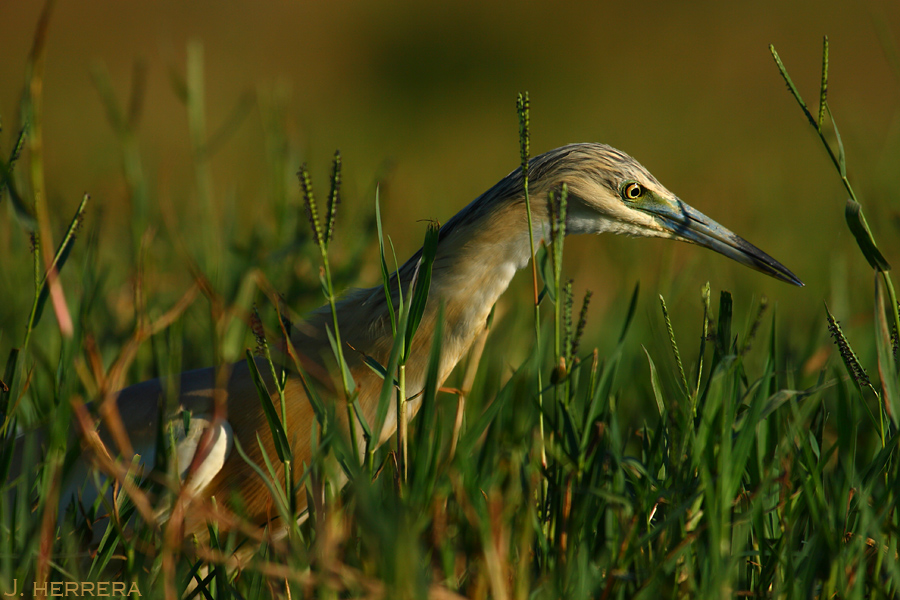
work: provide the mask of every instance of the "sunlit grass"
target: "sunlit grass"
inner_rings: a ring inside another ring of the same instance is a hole
[[[259,468],[260,485],[268,485],[283,521],[296,522],[295,488],[308,497],[309,515],[283,536],[254,531],[240,520],[240,503],[220,503],[211,514],[208,539],[183,544],[179,531],[179,493],[155,481],[138,484],[125,463],[106,466],[120,475],[114,506],[77,507],[57,526],[58,483],[80,450],[79,438],[69,435],[75,418],[88,425],[103,417],[104,400],[127,382],[179,373],[186,364],[238,362],[252,347],[277,343],[296,316],[287,307],[305,306],[356,283],[362,264],[381,264],[386,291],[395,258],[382,230],[375,197],[361,199],[379,225],[354,231],[331,204],[319,222],[308,177],[302,177],[312,228],[301,205],[278,193],[257,209],[274,227],[253,230],[247,247],[229,243],[229,215],[214,217],[215,186],[205,162],[224,128],[208,135],[202,98],[203,52],[191,49],[186,80],[180,83],[194,147],[198,196],[205,213],[185,240],[171,224],[180,215],[149,188],[134,141],[134,123],[97,76],[102,99],[123,146],[123,173],[139,215],[132,252],[107,247],[81,207],[55,252],[29,251],[29,238],[63,227],[67,219],[32,220],[39,154],[18,159],[19,141],[2,165],[5,196],[18,210],[16,254],[0,258],[6,277],[22,282],[3,309],[4,341],[16,345],[6,364],[0,396],[4,438],[0,466],[8,473],[18,431],[40,424],[47,433],[42,449],[31,436],[24,447],[30,466],[0,499],[0,586],[47,581],[136,582],[143,596],[259,597],[276,593],[298,597],[640,598],[671,597],[894,597],[900,584],[897,542],[898,426],[896,304],[891,280],[850,185],[839,135],[829,152],[853,201],[846,210],[849,225],[875,272],[874,331],[864,340],[849,340],[817,299],[799,299],[822,317],[814,340],[783,338],[778,312],[760,299],[737,297],[712,285],[699,290],[689,332],[674,325],[664,300],[649,327],[635,317],[643,294],[655,308],[657,294],[634,287],[620,316],[577,314],[562,268],[562,217],[550,248],[536,249],[534,297],[516,299],[530,310],[509,311],[523,323],[494,323],[483,349],[445,384],[457,393],[439,391],[434,368],[429,371],[420,414],[385,448],[354,449],[335,424],[335,405],[320,405],[315,458],[311,465],[294,465],[286,448]],[[401,391],[422,284],[397,307],[395,358],[380,367],[388,380],[382,402],[395,401],[394,376]],[[189,272],[194,284],[172,294],[157,293],[146,284],[150,273]],[[61,269],[62,291],[72,323],[71,336],[61,334],[61,305],[52,310],[50,264]],[[843,363],[814,362],[818,336],[835,335]],[[134,273],[128,325],[122,326],[121,287],[112,270]],[[827,97],[822,90],[816,118],[800,104],[826,145]],[[601,352],[576,342],[588,330],[604,331],[608,350]],[[269,153],[272,173],[296,169],[282,152]],[[278,367],[252,355],[264,368],[258,385],[279,381]],[[278,439],[282,405],[265,406]],[[153,259],[154,230],[173,251]],[[874,346],[873,363],[862,362],[850,346]],[[531,349],[519,364],[507,359],[512,346]],[[344,374],[339,381],[352,411],[353,385]],[[78,513],[114,515],[91,526]],[[527,157],[527,121],[523,111],[520,148]],[[565,189],[556,194],[556,215],[565,215]],[[22,138],[34,142],[40,131],[33,120]],[[156,496],[173,508],[163,516],[155,514]],[[336,199],[340,170],[335,166],[330,199]],[[23,164],[30,164],[31,185],[22,184]],[[340,350],[339,323],[334,323],[335,348]],[[277,461],[291,465],[278,477]],[[441,347],[430,348],[432,367]]]

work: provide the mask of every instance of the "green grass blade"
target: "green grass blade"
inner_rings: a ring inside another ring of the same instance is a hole
[[[33,210],[22,198],[16,189],[13,177],[13,171],[26,141],[28,128],[24,126],[20,130],[15,144],[11,152],[8,163],[0,159],[0,203],[2,203],[4,189],[8,191],[14,211],[21,224],[29,231],[35,230],[37,226],[36,218]]]
[[[341,364],[339,365],[343,380],[344,389],[353,391],[356,387],[356,385],[350,370],[349,366],[346,362],[343,352],[339,351],[338,343],[330,327],[326,324],[326,330],[329,342],[334,356]]]
[[[0,428],[0,439],[11,439],[16,434],[14,422],[15,412],[15,404],[18,400],[18,387],[16,375],[18,370],[19,352],[19,348],[12,348],[9,353],[4,372],[3,379],[4,384],[0,389],[0,423],[2,423],[2,428]]]
[[[541,290],[541,295],[547,295],[555,305],[557,301],[557,291],[554,282],[554,276],[555,272],[551,253],[545,244],[541,244],[537,250],[536,262],[543,286]]]
[[[375,435],[373,439],[376,444],[381,438],[383,428],[390,405],[391,396],[399,383],[395,383],[395,378],[384,378],[376,411],[375,420],[372,430]],[[409,312],[408,307],[402,307],[398,327],[400,334],[395,336],[387,364],[384,366],[386,373],[396,373],[405,344],[403,332],[407,330]],[[370,447],[369,452],[375,449]]]
[[[50,269],[56,271],[57,277],[65,264],[70,254],[77,236],[77,234],[83,223],[85,210],[90,196],[85,193],[80,203],[54,256]],[[49,296],[50,288],[48,275],[46,273],[42,280],[32,327],[36,326],[39,321],[46,302]]]
[[[431,487],[434,463],[437,457],[441,436],[440,428],[435,425],[437,412],[436,399],[439,382],[439,372],[443,338],[444,322],[444,308],[443,303],[439,308],[434,334],[426,370],[425,385],[423,392],[422,402],[417,419],[418,426],[415,438],[416,453],[411,459],[414,473],[423,473],[428,472],[428,480],[425,484],[427,488]],[[421,489],[421,479],[417,476],[416,481]]]
[[[380,256],[380,263],[387,310],[390,317],[393,336],[396,336],[397,330],[396,316],[392,300],[390,288],[390,273],[388,269],[385,256],[384,239],[379,198],[380,196],[380,186],[377,186],[375,192],[375,216]]]
[[[662,393],[661,384],[657,369],[647,349],[642,344],[642,348],[646,356],[650,369],[651,385],[658,410],[661,418],[664,418],[666,413],[666,408]]]
[[[845,211],[845,218],[849,228],[855,239],[860,249],[872,268],[882,271],[889,271],[891,267],[887,260],[877,247],[873,236],[869,228],[860,204],[852,199],[848,199]]]
[[[837,161],[840,175],[842,179],[846,180],[847,177],[845,152],[841,137],[837,125],[831,112],[830,106],[825,102],[825,108],[831,121],[838,147],[838,152]]]
[[[629,303],[628,309],[622,329],[618,339],[618,344],[622,344],[632,323],[636,311],[640,285],[639,281],[635,283],[635,284]]]
[[[430,222],[427,229],[425,239],[419,264],[417,268],[417,275],[413,295],[410,306],[410,310],[405,337],[403,359],[404,364],[409,357],[413,339],[424,314],[430,290],[433,264],[437,253],[440,229],[437,222]]]
[[[260,402],[272,434],[274,447],[280,461],[291,460],[291,451],[284,427],[279,417],[255,360],[250,350],[246,350],[246,361],[259,396]]]
[[[318,421],[323,428],[327,429],[331,419],[327,408],[314,386],[309,385],[307,376],[298,357],[299,356],[291,340],[285,325],[284,319],[279,319],[279,323],[281,327],[283,338],[286,342],[288,352],[294,364],[296,370],[296,374],[300,381],[303,389]],[[333,403],[327,406],[333,407]]]
[[[881,276],[876,273],[875,282],[875,311],[876,343],[879,375],[881,379],[885,409],[893,421],[895,428],[900,427],[900,384],[898,377],[897,362],[894,357],[890,334],[890,329],[887,318],[884,286],[881,281]]]
[[[235,448],[240,456],[251,468],[266,486],[275,502],[277,509],[282,516],[286,516],[287,512],[288,500],[280,486],[274,483],[277,479],[274,472],[274,468],[266,452],[263,450],[262,455],[270,474],[268,474],[256,463],[248,456],[239,441],[235,438]],[[263,447],[261,440],[257,434],[257,442],[262,450]]]
[[[731,354],[732,348],[732,322],[733,302],[731,294],[727,291],[723,290],[720,295],[719,313],[717,322],[716,335],[716,350],[719,358]]]

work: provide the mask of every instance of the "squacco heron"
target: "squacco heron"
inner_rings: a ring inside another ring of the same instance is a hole
[[[565,182],[568,188],[567,234],[612,233],[679,240],[707,247],[760,272],[797,286],[803,285],[795,275],[767,254],[683,202],[629,155],[601,143],[580,143],[557,148],[531,159],[529,171],[535,240],[540,240],[549,229],[548,194]],[[411,416],[417,411],[419,392],[423,389],[428,352],[440,305],[445,307],[439,381],[443,382],[483,329],[491,309],[518,270],[526,266],[531,256],[522,171],[517,168],[455,215],[441,229],[429,297],[406,371]],[[275,456],[271,434],[246,363],[232,365],[226,383],[217,390],[215,368],[196,370],[181,374],[177,410],[168,417],[180,423],[182,411],[191,411],[191,433],[177,435],[176,451],[183,478],[191,467],[188,483],[201,498],[215,496],[221,504],[239,492],[248,518],[262,525],[270,512],[268,490],[245,460],[233,448],[237,439],[255,463],[263,465],[257,435],[271,458]],[[386,365],[393,340],[384,289],[382,285],[349,293],[336,305],[341,334],[347,347],[346,358],[359,390],[359,405],[369,423],[373,423],[382,381],[360,358],[363,353]],[[156,452],[158,422],[165,385],[158,379],[123,388],[117,399],[122,421],[135,450],[151,466]],[[288,378],[286,389],[288,434],[297,464],[310,461],[310,430],[316,418],[296,374]],[[332,322],[328,306],[314,311],[292,334],[293,345],[312,363],[324,369],[333,356],[325,328]],[[418,252],[392,276],[404,289],[409,286],[419,260]],[[378,442],[383,443],[397,428],[397,419],[393,402]],[[213,419],[216,393],[224,395],[227,419]],[[195,457],[203,428],[210,428],[210,445],[202,457]],[[307,499],[302,493],[297,502],[303,507]],[[205,529],[202,522],[190,529]],[[75,485],[85,480],[75,475]]]

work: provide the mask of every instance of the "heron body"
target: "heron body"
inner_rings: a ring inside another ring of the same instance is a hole
[[[566,183],[568,190],[567,234],[610,233],[669,238],[706,246],[761,272],[798,286],[803,284],[777,261],[679,200],[631,157],[607,145],[589,143],[566,145],[533,158],[529,166],[529,185],[535,240],[541,240],[549,230],[549,192]],[[517,168],[451,218],[441,229],[428,300],[405,372],[411,415],[418,409],[418,393],[424,388],[427,357],[441,304],[444,316],[439,382],[446,378],[485,326],[490,310],[518,270],[526,266],[531,256],[522,171]],[[182,411],[190,411],[195,427],[175,434],[179,469],[200,497],[215,496],[220,503],[239,493],[248,518],[261,526],[272,513],[268,490],[255,472],[233,448],[236,439],[256,464],[264,464],[256,435],[270,457],[276,457],[271,435],[247,363],[232,364],[224,386],[216,386],[216,369],[208,368],[181,374],[178,403],[169,418],[180,420]],[[368,423],[373,423],[383,381],[363,361],[364,354],[385,365],[393,344],[390,316],[383,286],[349,292],[336,306],[348,364],[359,389],[359,404]],[[117,405],[131,443],[146,464],[153,464],[163,385],[158,379],[125,388],[118,394]],[[290,374],[286,384],[287,431],[296,464],[310,463],[310,435],[316,419],[297,374]],[[334,359],[325,328],[332,323],[329,306],[314,311],[291,335],[294,347],[324,373]],[[392,277],[393,306],[398,306],[397,283],[407,291],[420,258],[417,252]],[[382,443],[396,431],[397,418],[393,403],[379,438]],[[211,449],[195,461],[200,433],[210,426]],[[225,420],[214,418],[216,394],[221,394],[226,408]],[[187,530],[205,530],[205,523],[193,523]],[[305,494],[297,498],[301,507],[306,504]],[[332,387],[330,401],[339,401]]]

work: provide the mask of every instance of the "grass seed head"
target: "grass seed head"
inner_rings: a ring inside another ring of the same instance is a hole
[[[341,169],[342,163],[340,151],[336,151],[333,160],[333,166],[331,180],[331,194],[330,192],[327,214],[327,221],[325,237],[325,244],[329,243],[333,236],[336,208],[340,201],[340,190],[342,179]]]
[[[304,163],[298,172],[298,177],[304,197],[304,204],[316,244],[321,246],[324,240],[319,222],[318,211],[307,165]]]
[[[572,340],[571,355],[576,357],[581,340],[586,327],[587,312],[592,295],[591,290],[586,290],[580,311],[579,317],[574,336]]]
[[[250,320],[250,325],[256,340],[256,354],[261,357],[265,355],[267,344],[264,328],[256,305],[254,304]]]
[[[840,327],[840,323],[835,319],[826,306],[826,311],[828,323],[828,329],[838,348],[842,359],[848,371],[855,383],[861,386],[866,387],[871,385],[868,375],[855,354]]]

